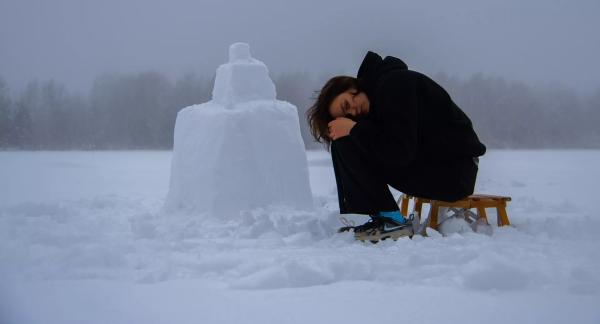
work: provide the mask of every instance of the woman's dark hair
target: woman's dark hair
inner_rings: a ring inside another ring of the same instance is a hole
[[[328,135],[328,123],[333,120],[329,110],[331,104],[337,96],[351,89],[355,89],[358,93],[362,91],[361,83],[359,79],[348,76],[337,76],[330,79],[323,87],[319,93],[314,104],[307,110],[307,120],[312,135],[317,142],[325,144],[328,150],[331,144],[331,140]]]

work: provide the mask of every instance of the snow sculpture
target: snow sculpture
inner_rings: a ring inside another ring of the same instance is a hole
[[[229,63],[221,65],[217,70],[213,94],[213,101],[229,108],[232,104],[245,102],[255,100],[276,100],[276,94],[275,87],[268,74],[267,67],[260,61],[251,58],[248,44],[242,43],[237,43],[230,46],[229,53]]]
[[[286,102],[276,100],[275,86],[269,76],[265,64],[251,57],[248,43],[234,43],[229,50],[229,62],[220,66],[217,70],[212,101],[187,107],[179,112],[176,120],[169,192],[165,206],[167,210],[184,210],[230,217],[240,215],[239,211],[272,205],[282,205],[300,209],[311,209],[313,205],[308,176],[308,168],[303,142],[301,138],[296,107]]]

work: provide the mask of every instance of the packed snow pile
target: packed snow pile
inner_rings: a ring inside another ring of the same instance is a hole
[[[250,52],[248,44],[242,43],[237,43],[230,46],[229,53],[229,63],[221,65],[217,70],[213,94],[213,101],[229,108],[236,103],[241,103],[254,100],[276,100],[276,91],[273,83],[268,74],[268,70],[264,63],[252,58]]]
[[[222,217],[238,217],[242,211],[274,205],[287,206],[303,210],[312,209],[313,204],[308,175],[308,168],[304,146],[301,138],[296,107],[286,102],[276,100],[276,91],[265,64],[251,57],[248,43],[234,43],[229,50],[229,62],[220,66],[217,70],[212,101],[184,108],[178,113],[175,127],[173,155],[171,169],[170,188],[165,206],[167,210],[184,210],[205,213]]]

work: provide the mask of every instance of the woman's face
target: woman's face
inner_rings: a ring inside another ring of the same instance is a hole
[[[359,92],[355,89],[351,89],[335,97],[330,106],[329,111],[331,115],[334,119],[340,117],[349,117],[352,119],[365,115],[369,112],[369,100],[364,92]]]

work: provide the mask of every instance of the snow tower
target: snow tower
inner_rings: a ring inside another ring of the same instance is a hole
[[[180,210],[202,213],[219,217],[238,217],[241,211],[273,205],[280,205],[304,210],[314,208],[309,182],[306,154],[300,132],[296,106],[276,99],[276,91],[265,64],[251,57],[249,45],[245,43],[235,43],[229,47],[229,62],[220,66],[217,70],[212,100],[205,103],[184,108],[177,115],[174,134],[174,144],[171,170],[170,187],[165,207],[169,211]]]

